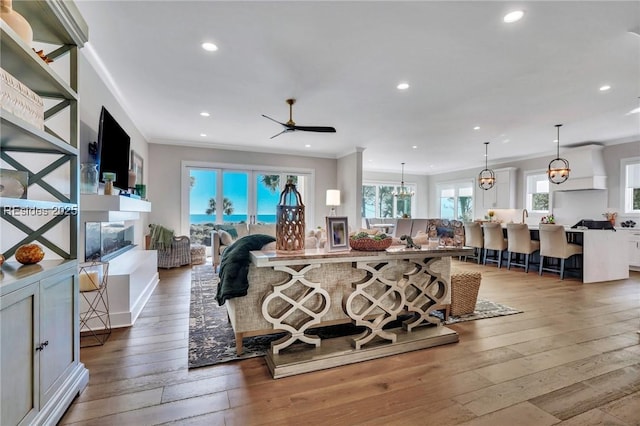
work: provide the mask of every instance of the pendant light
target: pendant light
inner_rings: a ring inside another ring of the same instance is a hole
[[[566,181],[569,177],[570,172],[569,163],[566,159],[560,158],[559,154],[560,140],[559,135],[561,124],[554,125],[557,129],[557,157],[550,162],[548,166],[548,180],[552,183],[556,184],[560,184]]]
[[[404,168],[405,162],[401,163],[402,167],[402,174],[401,185],[398,191],[393,191],[393,196],[399,199],[409,199],[415,194],[413,191],[409,191],[406,187],[404,181]]]
[[[496,180],[495,178],[495,174],[493,170],[488,168],[488,146],[490,142],[484,142],[485,146],[485,168],[479,173],[478,178],[478,184],[480,188],[484,190],[488,190],[492,188],[495,184]]]

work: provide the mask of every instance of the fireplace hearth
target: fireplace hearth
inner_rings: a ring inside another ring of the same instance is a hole
[[[108,261],[135,247],[133,243],[134,235],[134,225],[128,225],[124,221],[120,222],[86,222],[85,227],[85,261]]]

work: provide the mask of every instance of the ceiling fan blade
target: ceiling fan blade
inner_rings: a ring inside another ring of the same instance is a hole
[[[333,127],[325,126],[297,126],[298,125],[291,127],[295,130],[307,131],[316,132],[328,132],[335,133],[336,131],[337,130]]]
[[[281,125],[285,127],[288,127],[288,125],[272,118],[263,114],[262,115],[262,116]]]
[[[272,139],[284,133],[286,133],[292,131],[292,129],[286,128],[285,129],[277,134],[276,134],[273,136],[269,138]]]

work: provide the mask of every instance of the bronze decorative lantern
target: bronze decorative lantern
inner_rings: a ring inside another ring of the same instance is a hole
[[[290,178],[280,196],[279,203],[277,207],[276,242],[276,251],[285,254],[304,253],[305,231],[305,208],[302,202],[301,196],[292,180]]]

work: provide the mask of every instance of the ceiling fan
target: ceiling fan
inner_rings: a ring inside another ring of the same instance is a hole
[[[279,124],[285,127],[283,131],[271,137],[270,140],[284,133],[291,132],[298,130],[300,131],[321,132],[328,132],[335,133],[336,131],[335,127],[321,126],[298,126],[292,119],[292,105],[297,101],[293,98],[285,100],[289,107],[289,111],[290,115],[289,120],[285,123],[280,122],[272,118],[262,114],[262,116]]]

